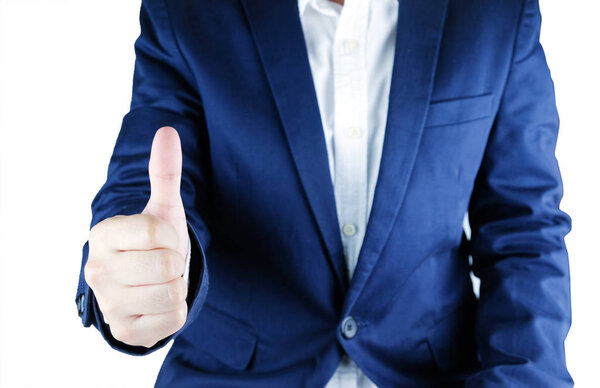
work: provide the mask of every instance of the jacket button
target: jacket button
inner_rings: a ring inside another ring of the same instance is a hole
[[[349,316],[343,320],[341,327],[341,331],[343,336],[347,339],[351,339],[355,337],[357,333],[358,327],[357,323],[353,317]]]

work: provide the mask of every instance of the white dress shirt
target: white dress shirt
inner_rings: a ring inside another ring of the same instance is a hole
[[[345,0],[343,6],[328,0],[298,0],[298,6],[322,122],[335,198],[344,253],[350,279],[354,272],[369,216],[378,175],[384,137],[395,45],[398,4],[398,0]],[[377,386],[346,355],[325,388],[372,388]]]
[[[299,0],[299,11],[320,111],[328,154],[330,172],[333,184],[341,236],[349,277],[352,277],[365,234],[378,175],[384,137],[395,45],[398,4],[398,0],[345,0],[343,6],[328,0]],[[376,385],[346,356],[325,388],[372,388]]]

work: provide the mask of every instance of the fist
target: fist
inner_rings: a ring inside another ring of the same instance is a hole
[[[176,130],[170,127],[164,127],[158,130],[153,140],[148,170],[151,184],[151,194],[148,202],[141,214],[126,216],[118,215],[99,222],[90,231],[88,260],[84,269],[84,274],[86,281],[95,294],[99,306],[114,338],[128,345],[150,347],[182,328],[187,318],[187,282],[182,276],[185,270],[189,242],[185,213],[180,193],[182,162],[181,144]]]

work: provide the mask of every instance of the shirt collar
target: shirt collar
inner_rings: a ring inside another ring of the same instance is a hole
[[[310,0],[298,0],[298,4],[299,10],[300,15],[302,15],[309,1]]]
[[[299,13],[301,17],[302,16],[308,4],[311,3],[312,7],[321,12],[326,14],[333,15],[340,13],[334,9],[342,6],[329,0],[298,0]]]

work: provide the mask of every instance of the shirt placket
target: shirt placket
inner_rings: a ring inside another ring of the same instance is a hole
[[[367,204],[367,151],[368,147],[367,120],[366,50],[365,49],[369,4],[368,0],[346,0],[337,25],[333,50],[333,61],[335,113],[333,142],[335,171],[334,190],[342,240],[350,277],[352,277],[366,228]]]

